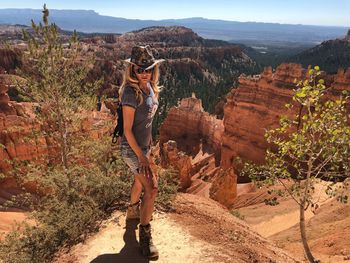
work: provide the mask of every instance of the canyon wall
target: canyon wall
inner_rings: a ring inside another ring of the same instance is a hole
[[[220,161],[221,143],[221,137],[224,129],[223,122],[215,117],[204,111],[202,105],[201,100],[196,98],[194,94],[191,98],[186,98],[181,100],[179,106],[170,108],[167,117],[160,127],[160,147],[169,140],[173,140],[177,142],[177,146],[180,150],[190,154],[194,157],[198,153],[200,145],[205,148],[210,148],[207,150],[215,153],[215,157],[218,163]]]
[[[224,117],[222,121],[203,111],[200,100],[194,97],[183,99],[178,106],[171,108],[166,119],[160,128],[160,144],[163,166],[173,165],[179,172],[181,186],[184,191],[213,198],[223,204],[230,206],[237,195],[237,183],[248,182],[248,178],[237,177],[232,170],[232,176],[224,176],[225,172],[234,168],[234,158],[238,157],[258,163],[263,163],[268,145],[264,137],[265,130],[279,126],[279,120],[282,115],[290,116],[296,114],[301,108],[295,107],[289,110],[284,106],[292,102],[293,90],[296,86],[295,80],[306,79],[308,70],[297,64],[281,64],[274,73],[269,66],[260,75],[250,76],[241,75],[239,79],[239,85],[226,96],[227,101],[224,106]],[[321,77],[325,80],[326,86],[331,87],[329,96],[336,96],[342,90],[346,89],[350,91],[350,69],[339,69],[337,74],[329,75],[322,73]],[[213,190],[215,186],[222,193],[214,195]],[[225,183],[217,184],[221,175]]]
[[[204,111],[200,99],[193,97],[182,99],[177,107],[172,107],[168,113],[167,117],[161,126],[160,131],[160,139],[159,143],[161,155],[161,163],[163,167],[173,166],[179,172],[180,188],[181,191],[211,198],[226,206],[230,206],[236,197],[237,193],[237,177],[232,169],[222,169],[220,166],[221,138],[224,130],[223,121],[215,117]]]
[[[289,116],[296,113],[299,108],[295,106],[293,110],[287,110],[285,104],[292,102],[293,89],[296,85],[294,81],[306,78],[307,70],[302,68],[300,64],[281,64],[273,73],[271,68],[266,68],[261,75],[251,77],[241,75],[239,79],[239,85],[237,89],[231,90],[227,97],[227,102],[224,107],[224,130],[222,138],[221,159],[221,166],[224,168],[232,167],[234,158],[238,156],[243,159],[252,161],[256,163],[263,163],[265,156],[265,152],[268,145],[264,137],[265,130],[278,126],[280,117],[283,115]],[[337,75],[328,75],[324,73],[321,77],[326,80],[326,85],[331,87],[330,96],[338,94],[340,90],[346,89],[350,91],[350,70],[339,69]]]
[[[22,63],[21,58],[21,52],[18,50],[11,50],[4,48],[0,46],[0,74],[5,73],[5,71],[9,73],[10,72],[14,72],[16,68],[17,67],[21,66]]]
[[[34,103],[24,102],[19,103],[14,101],[11,101],[7,93],[8,85],[5,85],[0,75],[0,173],[3,177],[0,182],[0,204],[12,194],[18,193],[20,189],[14,178],[8,175],[9,171],[14,169],[13,165],[10,161],[16,160],[21,161],[32,161],[37,164],[56,162],[60,161],[59,143],[51,137],[46,135],[45,130],[45,125],[38,122],[35,112],[38,104]],[[81,132],[83,132],[93,138],[99,138],[108,131],[105,124],[107,121],[111,121],[114,117],[108,112],[101,112],[96,111],[83,113],[81,124],[79,128]],[[25,186],[28,191],[34,192],[35,185],[29,184]]]

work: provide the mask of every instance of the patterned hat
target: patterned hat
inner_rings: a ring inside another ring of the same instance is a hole
[[[162,59],[155,59],[153,56],[151,49],[149,45],[145,45],[147,46],[133,46],[131,54],[131,58],[124,60],[124,61],[129,63],[143,68],[147,70],[152,68],[157,64],[166,60]]]

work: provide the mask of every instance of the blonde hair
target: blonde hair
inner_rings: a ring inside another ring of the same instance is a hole
[[[119,89],[119,100],[120,102],[125,88],[126,86],[130,86],[135,92],[137,101],[139,102],[139,105],[143,103],[143,99],[142,92],[139,86],[139,82],[134,72],[133,71],[133,64],[129,64],[125,71],[123,76],[123,80],[122,84]],[[156,97],[158,98],[159,93],[162,87],[159,86],[159,65],[155,65],[153,68],[152,75],[150,81]]]

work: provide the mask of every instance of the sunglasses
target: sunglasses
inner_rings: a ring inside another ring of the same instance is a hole
[[[153,69],[147,69],[147,70],[141,67],[137,67],[139,68],[135,68],[134,71],[136,74],[142,74],[146,73],[147,74],[152,73]]]

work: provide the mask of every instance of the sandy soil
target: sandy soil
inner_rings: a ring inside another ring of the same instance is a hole
[[[350,205],[341,204],[333,199],[329,199],[322,203],[321,207],[313,214],[310,209],[305,212],[307,223],[307,235],[310,247],[315,257],[323,262],[331,263],[346,262],[350,262],[350,238],[343,238],[350,235]],[[280,204],[276,206],[268,206],[261,202],[257,204],[239,208],[239,213],[250,226],[261,235],[275,241],[278,246],[289,251],[300,260],[304,260],[303,255],[303,249],[301,242],[299,228],[299,209],[296,203],[290,198],[285,198],[280,200]],[[326,196],[323,191],[324,185],[316,185],[316,195],[320,197],[320,200],[326,200]],[[254,199],[254,193],[250,193],[246,196]],[[255,195],[258,197],[262,195],[258,190]],[[240,198],[241,204],[244,199],[244,194]]]
[[[294,201],[289,198],[283,198],[278,206],[267,206],[262,202],[264,195],[259,191],[242,193],[240,201],[242,205],[246,200],[254,200],[255,204],[239,208],[239,214],[244,217],[244,221],[232,216],[226,208],[212,200],[189,194],[179,194],[175,203],[175,213],[155,213],[152,223],[154,241],[160,252],[159,262],[164,263],[189,262],[234,262],[304,262],[303,253],[298,225],[299,219],[298,207]],[[104,221],[99,232],[91,235],[85,242],[75,246],[69,251],[58,253],[55,263],[98,262],[102,263],[115,262],[149,262],[140,255],[138,245],[138,222],[132,221],[126,224],[124,211],[115,211],[109,220]],[[324,263],[350,262],[350,225],[350,205],[344,205],[330,199],[319,208],[315,214],[310,211],[306,211],[308,240],[314,255]],[[26,219],[25,212],[13,212],[0,212],[0,232],[5,233],[11,230],[12,223]]]
[[[239,209],[240,213],[244,216],[246,222],[256,231],[260,234],[265,237],[269,237],[273,235],[289,228],[293,226],[299,222],[299,208],[296,203],[292,200],[284,200],[279,205],[271,207],[267,206],[264,204],[255,205],[244,208]],[[314,215],[309,208],[305,213],[305,218],[307,220],[314,216]]]
[[[165,263],[190,263],[199,262],[210,263],[215,262],[219,263],[252,262],[298,262],[286,252],[278,248],[272,243],[260,236],[250,229],[248,225],[230,214],[227,209],[212,200],[188,194],[179,194],[176,200],[176,212],[166,214],[154,214],[154,219],[151,223],[153,230],[154,242],[160,252],[158,262]],[[70,262],[85,263],[89,262],[93,263],[122,262],[130,263],[149,262],[140,255],[138,247],[138,235],[137,226],[138,222],[132,221],[126,224],[124,212],[116,211],[110,219],[104,222],[104,227],[97,233],[92,235],[84,242],[73,247],[70,252],[58,255],[55,262],[66,263]]]
[[[342,204],[335,200],[331,200],[330,202],[325,203],[307,223],[307,236],[310,247],[315,257],[323,262],[331,263],[350,262],[350,204]],[[296,225],[269,237],[274,240],[275,240],[278,245],[290,251],[294,251],[299,254],[303,254],[303,250],[301,243],[298,224]]]
[[[0,240],[2,240],[6,234],[10,232],[13,228],[16,222],[19,223],[25,220],[26,220],[27,223],[32,224],[34,225],[34,221],[32,220],[27,219],[26,212],[0,212]]]
[[[137,262],[150,262],[143,258],[139,252],[138,241],[138,222],[134,220],[126,222],[124,213],[117,211],[112,215],[111,219],[105,222],[104,227],[100,232],[90,238],[83,244],[79,244],[72,249],[71,253],[77,263],[85,263],[128,262],[132,263]],[[195,262],[215,262],[211,255],[215,254],[215,247],[192,236],[184,230],[165,214],[154,214],[154,219],[152,223],[153,231],[153,240],[160,252],[160,257],[158,262],[170,263]]]

